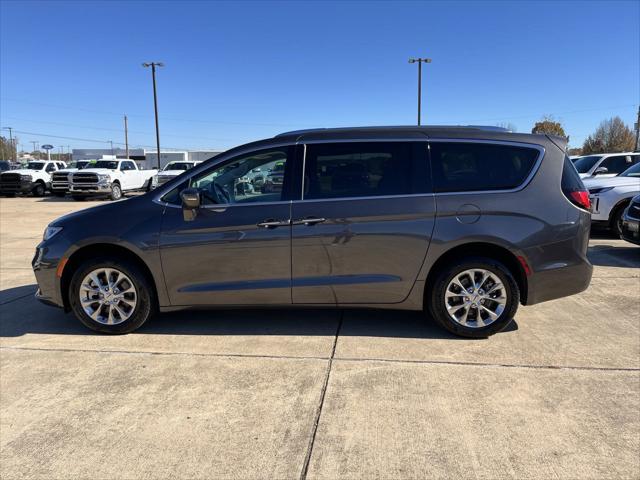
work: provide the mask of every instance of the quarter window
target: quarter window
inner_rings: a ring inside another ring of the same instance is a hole
[[[501,190],[515,188],[522,184],[532,170],[540,151],[533,148],[505,145],[466,142],[431,142],[430,151],[435,191],[440,192],[471,191]]]
[[[408,142],[347,142],[331,144],[310,144],[306,146],[304,185],[304,199],[321,199],[411,194],[427,190],[428,176],[426,170],[426,156],[419,154],[420,145]],[[422,151],[426,153],[426,146],[422,142]]]

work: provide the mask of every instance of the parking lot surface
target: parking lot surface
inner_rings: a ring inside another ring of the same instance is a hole
[[[0,199],[0,478],[317,478],[640,478],[640,248],[602,233],[595,234],[588,253],[595,268],[591,287],[580,295],[520,309],[510,328],[486,340],[456,339],[425,320],[420,313],[358,310],[295,310],[184,312],[161,315],[130,335],[106,336],[91,333],[70,315],[38,303],[32,296],[37,286],[29,264],[46,224],[60,215],[99,203],[46,198]]]

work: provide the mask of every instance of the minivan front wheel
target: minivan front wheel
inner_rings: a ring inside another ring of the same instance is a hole
[[[154,305],[153,288],[139,268],[133,262],[105,257],[86,261],[78,268],[72,277],[69,290],[69,301],[74,314],[84,325],[93,330],[106,333],[128,333],[140,327],[154,313]]]
[[[428,305],[432,317],[440,325],[454,334],[465,337],[482,338],[492,335],[504,329],[512,320],[517,310],[519,302],[519,289],[510,271],[501,263],[493,259],[476,257],[463,259],[441,270],[434,281]]]

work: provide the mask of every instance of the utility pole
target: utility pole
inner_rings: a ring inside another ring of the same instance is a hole
[[[111,140],[109,140],[111,152],[111,156],[112,155],[114,154],[113,145],[113,141]]]
[[[635,150],[636,152],[640,151],[640,105],[638,108],[638,112],[636,121],[635,125],[636,135]]]
[[[33,152],[34,154],[37,150],[37,147],[38,141],[31,141],[30,143],[34,144],[33,145]],[[39,154],[38,157],[39,159]]]
[[[417,58],[410,58],[408,63],[418,63],[418,98],[417,103],[418,101],[417,125],[420,126],[421,124],[421,97],[422,91],[421,93],[422,87],[422,63],[431,63],[432,60],[429,58],[423,58],[419,57]]]
[[[128,116],[124,115],[124,125],[125,143],[126,157],[128,160],[129,156],[128,135],[128,124],[127,117]]]
[[[9,130],[10,140],[10,149],[11,147],[10,153],[12,158],[10,159],[17,163],[16,152],[17,154],[16,149],[13,142],[12,132],[13,128],[11,127],[3,127],[3,129]]]
[[[153,87],[154,101],[155,119],[156,135],[157,157],[157,166],[160,171],[160,144],[159,129],[158,114],[157,99],[156,76],[156,67],[164,67],[164,64],[160,62],[151,62],[149,63],[142,63],[143,67],[147,68],[147,67],[151,66],[152,70],[152,77]]]

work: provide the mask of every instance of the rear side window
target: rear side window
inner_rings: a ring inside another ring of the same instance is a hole
[[[341,143],[309,144],[306,147],[304,185],[304,199],[320,199],[399,195],[424,192],[429,190],[426,160],[426,147],[424,143],[396,142],[345,142]]]
[[[466,142],[431,142],[430,151],[434,185],[434,191],[441,192],[478,191],[511,189],[520,186],[531,172],[540,153],[537,149],[525,147],[506,145]]]

